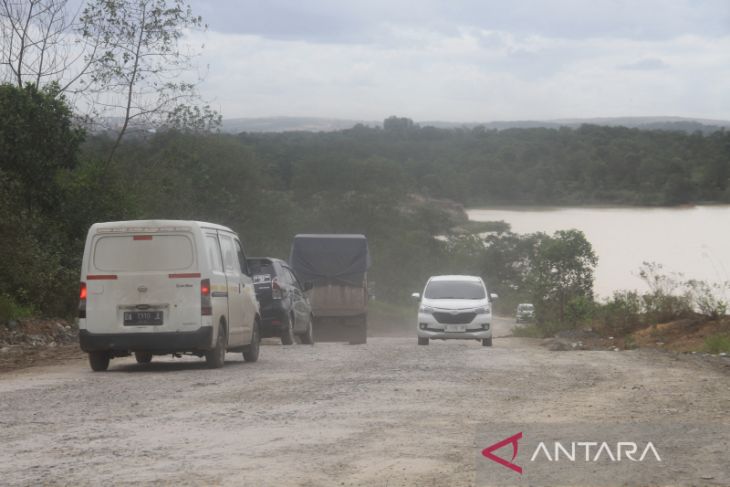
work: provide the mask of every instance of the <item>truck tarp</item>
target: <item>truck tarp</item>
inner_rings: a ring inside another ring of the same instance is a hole
[[[370,258],[367,241],[365,235],[347,234],[301,234],[295,236],[291,251],[289,262],[300,279],[304,281],[311,281],[317,286],[332,284],[339,284],[353,286],[363,286],[366,272],[370,265]]]

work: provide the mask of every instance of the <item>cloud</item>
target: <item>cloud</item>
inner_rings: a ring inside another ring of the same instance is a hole
[[[645,70],[649,71],[656,70],[662,70],[670,67],[662,60],[658,58],[645,58],[638,61],[626,64],[620,65],[618,68],[628,70]]]
[[[329,43],[377,43],[379,30],[383,24],[423,28],[451,35],[459,27],[577,39],[597,37],[615,37],[639,39],[666,39],[682,35],[724,36],[730,32],[730,4],[725,0],[644,0],[640,2],[625,0],[523,0],[517,2],[506,2],[502,0],[456,0],[449,2],[438,0],[369,0],[365,2],[334,0],[275,0],[242,2],[235,0],[193,0],[193,6],[216,31],[253,35],[273,39]]]
[[[493,2],[404,2],[373,0],[367,2],[312,1],[295,3],[276,0],[264,3],[245,2],[252,12],[233,29],[219,32],[214,22],[206,36],[202,62],[210,65],[210,73],[201,87],[204,95],[219,106],[225,117],[314,116],[378,120],[392,114],[423,120],[478,121],[585,117],[671,115],[710,118],[730,118],[730,94],[718,80],[729,79],[730,33],[725,22],[728,5],[714,1],[661,3],[650,0],[637,4],[619,1],[581,2],[570,0],[513,2],[499,10]],[[304,10],[305,16],[296,21],[294,14]]]

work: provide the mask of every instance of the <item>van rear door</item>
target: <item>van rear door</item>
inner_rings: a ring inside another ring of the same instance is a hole
[[[158,228],[141,228],[128,233],[121,229],[111,229],[93,236],[87,267],[87,327],[91,332],[102,333],[191,331],[201,325],[200,300],[200,287],[201,277],[198,266],[196,242],[192,231],[162,231]]]

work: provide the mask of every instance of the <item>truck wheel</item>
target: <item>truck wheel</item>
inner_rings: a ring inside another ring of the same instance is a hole
[[[91,369],[96,372],[102,371],[106,371],[109,365],[110,359],[109,353],[105,351],[96,351],[88,353],[89,361]]]
[[[258,318],[254,323],[254,328],[252,334],[252,339],[251,344],[244,347],[243,353],[243,357],[246,362],[255,362],[259,359],[260,343],[260,336],[259,323]]]
[[[489,338],[482,339],[482,346],[491,347],[492,345],[492,339],[491,337]]]
[[[349,343],[352,345],[359,344],[363,344],[367,342],[367,317],[365,316],[359,319],[357,324],[352,329]]]
[[[138,364],[147,364],[151,362],[152,360],[152,353],[148,352],[140,351],[136,351],[138,352],[134,352],[135,358]]]
[[[300,340],[302,344],[314,344],[313,330],[313,326],[314,318],[310,314],[310,320],[307,329],[305,333],[299,336]]]
[[[211,351],[206,352],[205,357],[207,366],[212,369],[220,368],[224,367],[227,344],[227,339],[226,328],[221,324],[219,326],[218,335],[215,347]]]
[[[293,316],[289,315],[286,320],[283,324],[283,327],[281,337],[281,341],[283,345],[292,345],[295,339],[293,330],[294,324],[294,320]]]
[[[418,345],[429,345],[429,338],[427,337],[418,337]]]

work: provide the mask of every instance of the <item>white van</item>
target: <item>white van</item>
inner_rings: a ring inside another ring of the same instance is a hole
[[[259,352],[259,307],[243,248],[236,233],[224,226],[204,222],[165,220],[141,220],[93,224],[88,233],[81,270],[79,317],[80,343],[82,350],[88,353],[91,368],[95,371],[107,370],[110,358],[135,354],[138,363],[148,363],[154,355],[189,353],[205,358],[211,368],[223,367],[226,350],[242,352],[245,361],[256,362]]]

